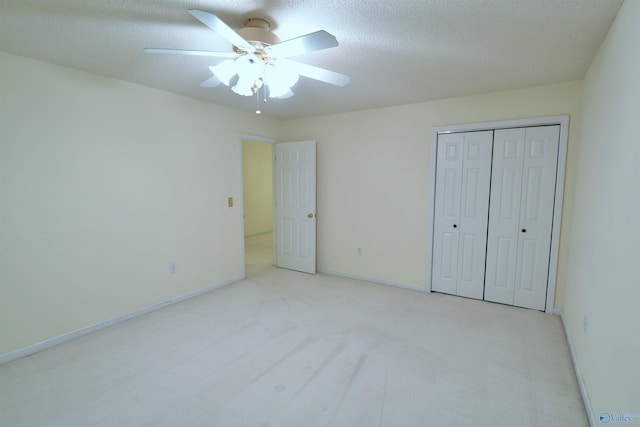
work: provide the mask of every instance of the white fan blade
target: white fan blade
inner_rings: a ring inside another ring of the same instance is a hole
[[[316,51],[338,46],[338,41],[334,36],[323,30],[322,30],[292,39],[267,47],[266,51],[272,56],[276,58],[285,58],[295,56],[304,53]]]
[[[222,57],[225,58],[233,58],[237,57],[237,53],[227,52],[215,52],[207,51],[191,50],[175,49],[153,48],[145,48],[144,51],[148,53],[170,54],[174,54],[196,56]]]
[[[338,86],[344,86],[350,82],[350,77],[346,75],[318,67],[289,60],[281,60],[285,63],[299,74],[299,75],[321,81]]]
[[[222,82],[215,76],[213,76],[211,77],[200,84],[201,87],[215,87],[219,86]]]
[[[215,15],[201,10],[192,9],[187,11],[193,16],[218,34],[233,45],[247,52],[253,52],[253,47],[243,38],[219,18]]]
[[[292,90],[288,90],[288,91],[281,95],[276,98],[281,99],[286,99],[291,97],[295,94],[294,93]]]

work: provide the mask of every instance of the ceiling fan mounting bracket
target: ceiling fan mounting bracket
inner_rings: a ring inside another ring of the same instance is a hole
[[[252,45],[258,49],[273,45],[280,43],[279,37],[270,31],[270,25],[268,21],[258,18],[249,18],[246,22],[244,27],[236,31],[239,35]],[[235,46],[234,49],[237,52],[242,50]]]

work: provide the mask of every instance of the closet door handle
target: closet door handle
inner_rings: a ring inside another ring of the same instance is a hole
[[[527,230],[523,228],[521,231],[524,233],[526,233]]]
[[[457,228],[457,224],[453,224],[453,228]]]

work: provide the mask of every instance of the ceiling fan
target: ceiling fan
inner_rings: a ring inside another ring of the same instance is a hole
[[[293,95],[291,88],[298,82],[299,75],[338,86],[349,84],[350,76],[288,59],[299,54],[317,51],[338,46],[337,38],[325,31],[321,30],[282,42],[270,29],[269,23],[263,19],[253,18],[247,21],[244,28],[235,31],[214,14],[192,8],[189,13],[230,43],[233,47],[233,52],[217,52],[194,50],[146,48],[145,52],[154,53],[217,57],[227,59],[209,68],[214,76],[201,83],[201,87],[216,87],[222,83],[228,86],[233,82],[232,90],[239,95],[247,96],[258,95],[261,88],[270,98],[287,98]]]

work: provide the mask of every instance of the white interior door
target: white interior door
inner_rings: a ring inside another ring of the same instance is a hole
[[[432,273],[432,290],[473,298],[482,299],[483,295],[487,226],[487,215],[489,196],[493,131],[482,131],[439,135],[437,145],[436,184]]]
[[[550,246],[554,206],[559,137],[559,126],[532,127],[526,129],[520,219],[516,281],[513,305],[544,311],[548,279]]]
[[[492,185],[490,197],[489,226],[487,249],[485,290],[484,296],[485,300],[508,304],[513,304],[518,242],[518,230],[520,214],[520,195],[521,195],[525,132],[524,127],[514,129],[503,129],[495,131],[492,171]]]
[[[275,162],[275,224],[276,267],[284,268],[314,274],[316,273],[316,141],[304,141],[301,142],[276,143],[274,147]]]
[[[487,232],[488,223],[487,214],[489,207],[489,201],[493,136],[493,131],[465,132],[460,215],[458,265],[457,295],[479,299],[483,298],[485,271]]]
[[[495,136],[487,250],[485,293],[486,300],[541,310],[545,309],[555,192],[559,138],[559,125],[538,127],[496,130]]]
[[[456,295],[458,266],[457,264],[459,233],[458,227],[460,210],[463,154],[464,134],[460,133],[438,135],[437,146],[435,208],[434,223],[432,273],[432,290]]]

